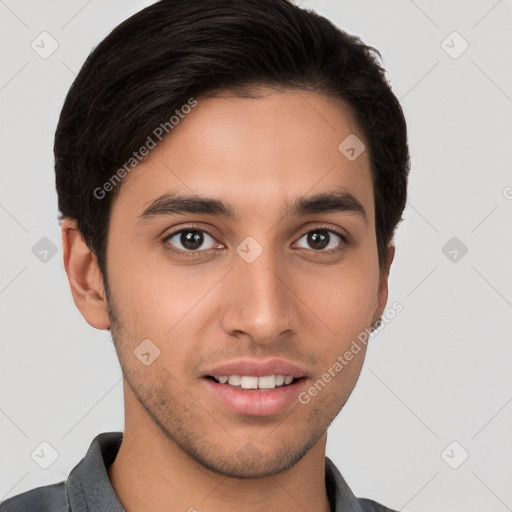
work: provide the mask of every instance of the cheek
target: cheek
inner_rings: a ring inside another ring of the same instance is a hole
[[[343,342],[354,337],[367,327],[371,321],[378,302],[378,284],[379,276],[377,262],[370,258],[365,259],[364,255],[354,253],[339,265],[317,271],[313,273],[297,273],[298,277],[295,288],[313,313],[323,322],[330,332]]]
[[[127,273],[129,279],[124,278],[120,268],[113,273],[112,286],[112,298],[118,318],[115,330],[116,344],[123,367],[136,384],[137,374],[139,379],[137,386],[140,390],[163,389],[176,377],[180,383],[189,363],[197,349],[194,325],[190,323],[191,312],[200,292],[188,286],[183,288],[172,276],[156,278],[153,272],[145,266],[137,271]],[[147,353],[157,362],[145,366],[142,355]]]
[[[132,251],[122,256],[123,244],[119,244],[109,253],[109,281],[120,321],[126,331],[164,343],[168,340],[176,337],[195,310],[226,269],[215,269],[211,266],[193,265],[175,265],[159,251]]]

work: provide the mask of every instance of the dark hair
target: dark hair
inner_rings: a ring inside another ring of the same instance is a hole
[[[113,30],[88,57],[68,92],[56,130],[54,150],[58,206],[62,216],[74,219],[89,249],[96,255],[99,267],[106,281],[106,247],[111,206],[121,186],[99,199],[95,193],[145,142],[155,128],[165,122],[192,97],[197,98],[216,91],[231,91],[240,95],[258,86],[289,87],[316,91],[339,99],[348,104],[368,144],[375,197],[377,248],[381,268],[385,261],[386,247],[392,239],[405,207],[410,163],[405,119],[401,108],[375,55],[382,56],[377,50],[334,26],[331,22],[312,11],[301,8],[286,0],[161,0],[130,17]]]

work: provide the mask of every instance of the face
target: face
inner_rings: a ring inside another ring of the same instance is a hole
[[[342,370],[332,371],[333,366],[384,307],[387,296],[386,277],[379,274],[375,228],[372,182],[367,151],[351,161],[337,148],[350,133],[365,141],[345,104],[317,93],[300,91],[267,92],[260,97],[252,99],[221,95],[197,100],[198,104],[152,152],[146,160],[125,177],[112,208],[107,251],[107,273],[110,292],[111,330],[132,401],[140,406],[125,413],[132,427],[151,420],[167,438],[205,467],[227,476],[254,477],[274,474],[292,467],[319,441],[348,398],[358,378],[364,358],[364,346]],[[291,384],[274,388],[273,374],[295,377]],[[339,199],[312,201],[313,196],[328,194]],[[230,377],[229,383],[219,383],[213,378]],[[176,202],[177,196],[188,196],[189,202]],[[316,393],[307,391],[320,380]],[[331,380],[321,377],[331,369]]]

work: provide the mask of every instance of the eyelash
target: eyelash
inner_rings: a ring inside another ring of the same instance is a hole
[[[200,231],[205,233],[215,240],[215,237],[207,230],[201,227],[191,225],[174,232],[165,236],[162,241],[170,251],[180,256],[189,257],[200,257],[204,254],[212,251],[216,251],[218,249],[211,249],[192,251],[184,251],[170,246],[167,242],[176,235],[188,231]],[[316,231],[327,231],[327,232],[338,236],[342,241],[342,246],[328,251],[310,249],[316,254],[332,254],[341,251],[348,242],[347,237],[333,228],[326,226],[318,226],[302,234],[296,241],[300,240],[303,236]]]

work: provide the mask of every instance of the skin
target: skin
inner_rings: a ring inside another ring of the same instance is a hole
[[[337,147],[352,132],[368,146],[346,104],[315,92],[263,90],[258,98],[239,98],[226,94],[201,99],[189,115],[124,180],[112,208],[107,251],[107,272],[111,303],[108,309],[102,279],[95,257],[85,246],[73,220],[62,221],[64,261],[75,303],[88,323],[99,330],[110,327],[124,376],[125,424],[124,439],[116,459],[108,471],[114,490],[127,512],[184,510],[213,511],[329,511],[324,469],[327,428],[340,411],[356,384],[365,355],[364,347],[307,405],[296,403],[276,415],[260,417],[239,414],[222,407],[208,391],[202,376],[206,367],[244,357],[258,358],[279,357],[306,367],[311,384],[321,377],[385,308],[388,294],[388,276],[395,249],[390,243],[386,262],[379,268],[376,243],[374,197],[367,150],[350,162]],[[162,192],[194,193],[228,201],[241,213],[238,220],[195,214],[158,216],[140,223],[139,215]],[[328,192],[341,187],[353,194],[366,209],[366,221],[354,212],[329,212],[284,218],[284,203],[302,195]],[[179,256],[171,248],[186,250],[177,236],[171,242],[162,238],[190,226],[206,230],[213,238],[206,236],[196,258]],[[305,235],[326,226],[348,236],[347,244],[333,234],[328,247],[341,248],[333,254],[316,253]],[[236,253],[237,246],[249,235],[264,249],[261,255],[250,265]],[[160,349],[160,356],[147,367],[132,352],[147,337]]]

